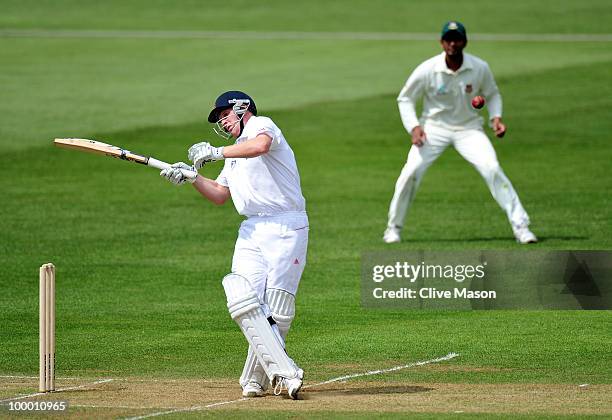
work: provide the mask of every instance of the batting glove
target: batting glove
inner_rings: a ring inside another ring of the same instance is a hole
[[[216,148],[212,146],[207,142],[203,142],[192,145],[188,151],[188,156],[189,160],[193,162],[195,167],[199,170],[205,163],[224,159],[223,151],[223,147]]]
[[[182,162],[178,162],[173,164],[170,168],[165,169],[160,172],[160,176],[164,177],[170,182],[176,185],[181,185],[185,183],[194,183],[197,177],[197,173],[193,168]]]

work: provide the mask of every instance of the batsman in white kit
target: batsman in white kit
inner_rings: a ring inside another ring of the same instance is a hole
[[[285,351],[285,339],[295,314],[295,297],[306,260],[309,225],[294,153],[280,130],[270,118],[257,115],[256,102],[248,95],[239,91],[228,91],[219,96],[208,118],[209,122],[216,124],[215,132],[226,139],[235,138],[235,144],[217,148],[206,142],[194,144],[188,151],[188,157],[199,170],[205,163],[225,159],[224,166],[216,181],[197,175],[188,179],[180,169],[193,168],[182,162],[173,164],[172,168],[164,170],[160,174],[176,185],[190,183],[207,199],[219,205],[231,197],[238,213],[247,217],[240,226],[232,262],[231,273],[225,276],[222,282],[226,295],[229,312],[242,331],[249,344],[248,354],[240,380],[244,397],[263,396],[271,382],[276,396],[285,388],[291,398],[297,399],[303,380],[303,372]]]
[[[507,129],[502,120],[502,99],[488,64],[479,58],[462,52],[467,43],[466,29],[460,22],[450,21],[443,26],[440,42],[444,52],[429,59],[418,66],[409,77],[397,100],[403,125],[412,137],[412,145],[406,162],[396,183],[395,190],[389,209],[387,227],[382,239],[388,243],[401,242],[401,232],[408,209],[414,198],[418,187],[427,169],[451,144],[459,154],[474,166],[485,180],[494,198],[507,215],[517,241],[522,244],[537,242],[537,238],[529,229],[529,218],[514,188],[500,166],[494,148],[482,128],[483,120],[478,110],[472,106],[472,98],[482,95],[486,98],[490,124],[497,137],[503,137]],[[423,97],[423,109],[421,119],[416,118],[416,104]]]

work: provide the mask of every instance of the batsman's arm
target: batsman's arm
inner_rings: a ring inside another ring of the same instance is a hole
[[[272,145],[272,138],[263,132],[254,137],[240,143],[222,147],[213,147],[209,142],[202,142],[192,145],[188,151],[188,157],[193,163],[195,168],[200,169],[205,163],[230,158],[251,158],[259,156],[269,152]]]
[[[210,201],[217,205],[221,205],[225,203],[231,196],[229,188],[222,185],[211,179],[198,175],[194,183],[192,184],[197,191],[204,197]]]
[[[262,133],[253,138],[238,144],[223,147],[223,154],[225,158],[250,158],[259,156],[269,152],[272,144],[272,139],[269,135]]]

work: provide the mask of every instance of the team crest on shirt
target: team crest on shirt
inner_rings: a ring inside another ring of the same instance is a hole
[[[473,89],[473,88],[472,84],[467,84],[465,88],[465,92],[469,94],[470,93],[472,93]]]
[[[447,89],[445,84],[443,84],[439,86],[436,92],[436,95],[443,95],[447,93]]]

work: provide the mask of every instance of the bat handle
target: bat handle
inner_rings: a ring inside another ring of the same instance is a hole
[[[171,167],[172,166],[168,163],[151,157],[149,157],[147,163],[147,165],[161,170],[166,169]]]
[[[166,169],[171,167],[172,166],[168,163],[157,159],[150,157],[148,159],[147,165],[161,170]],[[197,176],[197,172],[194,167],[194,169],[192,170],[181,169],[181,172],[186,176],[192,178],[196,176]]]

